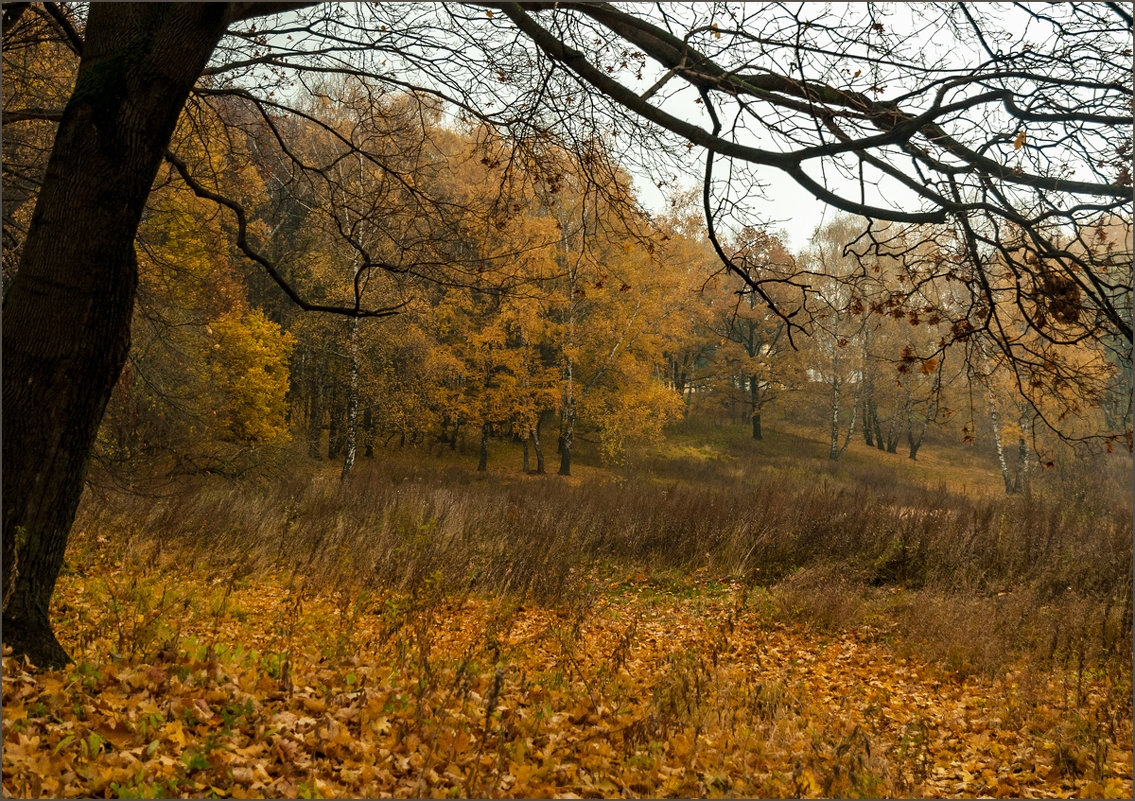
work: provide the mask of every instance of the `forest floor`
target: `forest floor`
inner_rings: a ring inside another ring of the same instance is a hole
[[[897,647],[884,616],[835,633],[779,620],[772,594],[693,575],[679,580],[641,576],[608,585],[584,607],[551,609],[483,598],[322,593],[293,576],[237,581],[192,576],[145,576],[93,565],[89,573],[64,576],[55,603],[75,666],[33,674],[6,656],[3,680],[3,786],[6,797],[551,797],[670,796],[683,797],[1132,797],[1132,775],[1130,687],[1105,672],[1017,667],[996,675],[950,673]]]
[[[343,488],[335,465],[294,460],[287,472],[245,482],[213,478],[144,492],[92,488],[84,499],[53,602],[52,619],[73,666],[38,672],[6,654],[3,659],[3,790],[5,797],[1132,797],[1130,460],[1082,470],[1026,498],[1004,498],[991,463],[962,446],[926,448],[917,462],[854,444],[840,465],[828,464],[822,442],[787,425],[755,444],[738,428],[691,424],[631,464],[613,470],[581,457],[571,478],[523,475],[517,447],[498,447],[487,473],[474,473],[468,452],[383,451]]]

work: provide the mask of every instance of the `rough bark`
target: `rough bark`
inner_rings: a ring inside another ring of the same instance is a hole
[[[3,302],[3,459],[4,643],[41,666],[55,666],[70,660],[54,635],[48,616],[48,606],[63,559],[93,442],[109,396],[127,356],[137,275],[134,239],[146,200],[186,97],[228,24],[228,5],[92,4],[75,88],[62,116],[17,272]]]

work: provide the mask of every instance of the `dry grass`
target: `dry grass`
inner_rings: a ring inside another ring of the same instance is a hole
[[[437,781],[459,794],[497,794],[612,793],[559,770],[528,785],[524,731],[496,725],[491,709],[538,690],[572,728],[558,755],[567,766],[581,764],[593,739],[619,733],[627,795],[935,795],[1040,792],[1129,793],[1131,710],[1131,460],[1102,457],[1044,475],[1028,497],[966,492],[892,458],[853,459],[831,467],[812,443],[787,433],[756,444],[725,430],[686,431],[618,472],[582,459],[575,478],[522,475],[517,452],[496,452],[489,473],[477,474],[467,454],[394,452],[362,464],[349,486],[340,485],[334,467],[299,460],[273,478],[237,482],[214,477],[178,484],[159,496],[91,489],[84,499],[54,610],[61,636],[84,670],[102,665],[222,664],[289,689],[263,709],[302,716],[302,688],[330,669],[401,678],[386,696],[418,699],[405,731],[431,729],[436,714],[475,685],[483,700],[453,723],[470,730],[474,747]],[[320,786],[326,775],[312,766],[309,776],[273,775],[257,793],[364,793],[363,785]],[[185,765],[175,794],[201,791],[204,774]],[[434,753],[431,743],[405,791],[420,794]],[[395,759],[382,793],[407,780]],[[750,739],[768,751],[757,766],[746,752]],[[126,792],[170,794],[150,780]],[[48,719],[29,714],[27,739]],[[481,765],[482,750],[496,748],[495,767]],[[780,755],[808,753],[789,770]],[[682,781],[663,782],[659,764]],[[15,682],[34,692],[34,676]]]
[[[439,465],[412,455],[362,465],[351,484],[342,488],[331,472],[294,469],[290,478],[270,482],[205,480],[160,498],[91,492],[85,498],[71,552],[80,564],[82,551],[114,551],[114,559],[151,567],[171,564],[225,577],[284,571],[329,588],[370,588],[413,595],[432,585],[452,594],[488,594],[574,608],[585,608],[608,582],[638,573],[694,573],[772,588],[778,615],[831,631],[853,626],[868,616],[885,617],[921,652],[960,671],[989,671],[1024,656],[1045,662],[1086,659],[1095,665],[1129,651],[1131,632],[1131,511],[1115,463],[1094,466],[1094,484],[1071,471],[1050,476],[1028,496],[965,495],[911,480],[884,458],[832,467],[811,462],[799,443],[790,443],[781,457],[769,458],[766,444],[721,439],[679,442],[675,453],[654,453],[618,475],[594,466],[573,479],[526,476],[497,467],[497,473],[477,474],[451,456]],[[878,588],[902,589],[900,604]]]

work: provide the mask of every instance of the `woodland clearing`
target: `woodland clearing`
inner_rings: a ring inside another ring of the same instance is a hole
[[[778,523],[780,562],[739,570],[739,551],[698,531],[695,516],[721,529],[732,527],[702,482],[748,463],[736,441],[713,442],[701,431],[637,468],[657,475],[630,485],[603,481],[602,467],[551,488],[526,476],[478,475],[456,463],[411,470],[390,453],[392,478],[374,470],[360,475],[352,504],[327,505],[341,490],[330,475],[324,489],[275,488],[293,507],[263,488],[201,487],[190,496],[155,502],[131,498],[86,506],[54,601],[61,637],[77,664],[36,674],[4,658],[4,790],[8,796],[175,797],[555,797],[665,796],[750,797],[1130,797],[1132,789],[1130,662],[1124,659],[1124,609],[1092,601],[1092,592],[1052,593],[1053,564],[1076,562],[1055,547],[1045,571],[1026,580],[969,543],[989,582],[962,581],[930,543],[912,547],[907,566],[880,558],[842,516],[827,521],[858,540],[842,560],[825,539],[823,506],[849,506],[873,528],[888,520],[933,519],[931,493],[893,480],[890,497],[877,498],[853,451],[845,468],[768,501],[811,520],[806,531]],[[605,548],[581,535],[592,523],[556,507],[558,497],[623,529]],[[773,444],[764,470],[741,470],[758,494],[786,475]],[[1000,531],[1021,499],[994,499],[973,517]],[[692,541],[671,532],[668,547],[653,549],[646,510],[653,507]],[[543,562],[517,541],[540,525],[558,520],[560,536],[531,536]],[[801,470],[814,470],[788,435],[772,434]],[[1082,544],[1088,538],[1065,517],[1057,527]],[[925,550],[937,568],[928,578],[913,554]],[[926,541],[952,536],[948,526],[922,528]],[[664,478],[676,459],[691,487]],[[354,539],[342,522],[353,518],[368,532]],[[1004,531],[996,538],[1008,552],[1021,545]],[[887,537],[910,538],[915,530],[891,529]]]

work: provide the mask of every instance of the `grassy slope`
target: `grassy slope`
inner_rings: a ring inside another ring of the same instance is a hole
[[[671,795],[1130,796],[1131,786],[1130,579],[1130,514],[1108,495],[1045,503],[1001,499],[998,475],[966,448],[926,449],[917,464],[853,443],[840,466],[828,465],[823,444],[801,431],[780,430],[753,444],[740,428],[688,425],[617,471],[593,463],[584,442],[571,479],[522,475],[519,446],[494,444],[488,474],[476,474],[469,453],[384,452],[341,491],[333,464],[294,470],[285,482],[238,484],[210,481],[162,499],[88,495],[55,603],[60,634],[80,663],[70,670],[37,675],[4,661],[4,788],[8,795]]]

